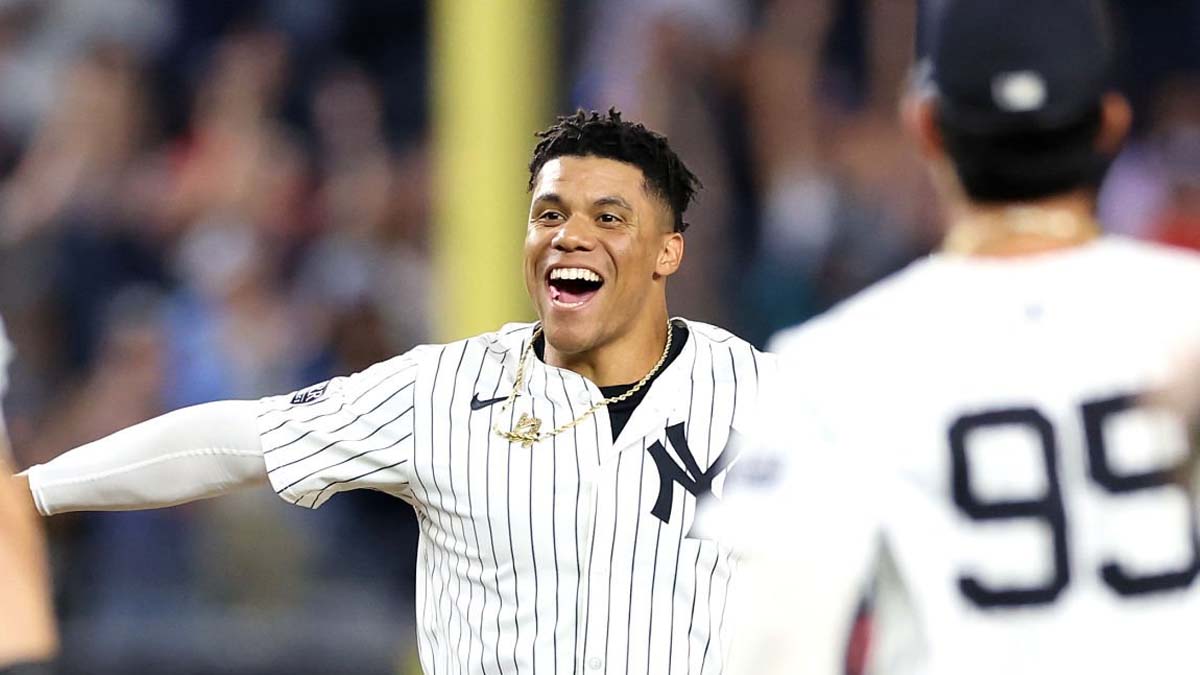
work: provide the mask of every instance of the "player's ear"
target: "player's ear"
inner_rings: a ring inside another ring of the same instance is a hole
[[[920,154],[927,160],[937,160],[945,155],[944,143],[938,123],[938,114],[935,97],[925,94],[911,94],[905,97],[901,105],[901,117],[905,129],[915,143]]]
[[[1100,130],[1096,140],[1096,151],[1105,157],[1113,157],[1118,153],[1126,138],[1132,125],[1133,113],[1129,101],[1121,94],[1114,92],[1110,92],[1103,97],[1101,104],[1102,121]]]
[[[655,276],[664,277],[674,274],[678,269],[682,261],[684,250],[684,238],[682,234],[673,230],[664,236],[655,267]]]

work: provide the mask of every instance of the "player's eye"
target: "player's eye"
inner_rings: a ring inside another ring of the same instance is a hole
[[[536,221],[552,224],[561,222],[566,219],[562,214],[556,211],[544,211],[536,217]]]
[[[604,213],[599,216],[598,220],[600,223],[609,225],[616,224],[622,222],[621,218],[615,214],[609,213]]]

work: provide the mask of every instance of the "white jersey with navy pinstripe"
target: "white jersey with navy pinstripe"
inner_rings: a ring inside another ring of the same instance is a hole
[[[615,442],[604,408],[573,428],[528,449],[497,436],[492,426],[510,428],[523,412],[539,417],[545,430],[575,419],[603,396],[595,385],[576,373],[548,366],[532,356],[514,408],[505,412],[503,399],[513,388],[517,362],[532,334],[533,325],[510,325],[497,332],[446,345],[423,346],[359,373],[290,395],[263,399],[259,420],[271,483],[286,501],[314,509],[342,490],[369,488],[395,495],[414,505],[420,525],[417,584],[418,639],[422,668],[429,674],[605,673],[720,674],[727,650],[725,607],[734,565],[726,545],[689,536],[698,496],[719,493],[732,453],[724,453],[732,432],[744,429],[755,408],[759,382],[773,373],[775,361],[722,329],[687,321],[690,335],[681,353],[656,379]]]

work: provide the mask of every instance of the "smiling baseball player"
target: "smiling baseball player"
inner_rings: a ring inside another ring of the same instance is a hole
[[[773,360],[722,329],[668,316],[665,287],[684,259],[683,216],[699,184],[662,137],[611,112],[567,116],[542,133],[530,167],[532,200],[525,240],[524,278],[540,320],[449,344],[422,346],[363,371],[292,394],[250,402],[218,402],[177,411],[74,450],[27,473],[31,494],[43,515],[83,509],[140,509],[177,504],[267,482],[285,501],[315,509],[340,492],[368,487],[412,503],[420,520],[417,603],[420,658],[427,673],[720,673],[727,649],[725,611],[733,566],[727,546],[689,536],[698,497],[718,491],[732,457],[726,443],[751,419],[760,383],[774,368]]]

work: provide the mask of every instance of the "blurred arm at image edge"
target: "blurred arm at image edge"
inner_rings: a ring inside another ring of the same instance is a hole
[[[6,477],[0,481],[0,672],[22,664],[33,664],[50,660],[57,650],[57,636],[50,600],[50,582],[46,561],[46,554],[40,524],[26,490],[22,490],[18,482],[25,480],[8,478],[12,471],[8,458],[9,450],[2,423],[0,423],[0,474]]]

